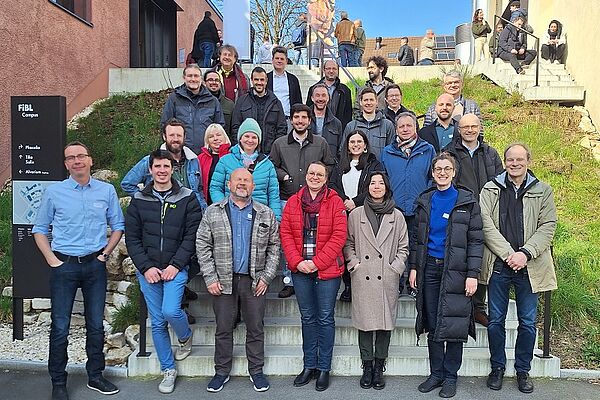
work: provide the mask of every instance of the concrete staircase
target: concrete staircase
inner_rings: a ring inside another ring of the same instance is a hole
[[[281,279],[276,279],[268,290],[265,317],[265,373],[269,375],[296,375],[302,368],[302,338],[300,316],[295,296],[287,299],[278,299],[277,294],[281,287]],[[396,328],[392,334],[387,369],[387,375],[427,375],[429,371],[426,336],[422,334],[418,347],[414,329],[415,307],[414,300],[409,297],[400,297]],[[179,376],[211,376],[215,373],[213,363],[215,322],[210,295],[206,291],[201,278],[195,278],[191,283],[191,287],[199,292],[199,299],[190,304],[190,311],[198,320],[192,327],[194,334],[192,354],[185,360],[178,363]],[[356,330],[351,323],[351,303],[337,302],[336,309],[336,332],[332,371],[336,375],[352,376],[362,374]],[[484,327],[477,325],[477,341],[470,338],[464,349],[463,364],[459,373],[464,376],[485,376],[490,372],[487,331]],[[161,371],[152,340],[149,320],[147,326],[148,350],[153,353],[148,357],[137,357],[135,352],[130,356],[128,366],[130,376],[158,375]],[[245,325],[241,322],[234,333],[234,359],[232,375],[247,375],[247,364],[245,356]],[[513,375],[514,348],[517,332],[517,321],[515,303],[511,301],[507,318],[507,375]],[[531,374],[537,376],[559,377],[560,372],[560,360],[555,357],[544,359],[534,357]],[[172,343],[176,343],[176,337],[172,334]]]
[[[536,68],[535,61],[529,66],[524,68],[526,73],[523,75],[516,74],[514,70],[510,64],[500,59],[496,59],[495,65],[489,60],[484,60],[477,63],[473,66],[473,73],[484,75],[497,84],[505,88],[509,93],[516,92],[521,93],[526,101],[544,101],[556,103],[582,103],[585,99],[585,91],[584,87],[577,85],[563,64],[547,64],[544,60],[540,60],[540,65],[539,86],[535,86],[535,78]]]

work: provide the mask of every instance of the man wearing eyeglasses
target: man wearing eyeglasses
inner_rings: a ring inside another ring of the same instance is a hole
[[[383,112],[386,118],[392,122],[395,127],[396,118],[402,113],[406,112],[410,112],[414,114],[414,112],[406,108],[402,103],[403,96],[402,91],[399,85],[395,84],[391,84],[386,87],[385,92],[385,98],[386,106]]]
[[[101,375],[106,365],[103,351],[104,339],[104,329],[103,322],[107,283],[106,264],[107,259],[119,241],[124,231],[124,219],[114,186],[91,178],[91,168],[93,161],[86,146],[79,142],[73,142],[64,147],[65,166],[70,175],[66,180],[49,186],[44,193],[32,232],[37,245],[50,267],[51,321],[48,368],[53,387],[52,400],[68,400],[66,366],[68,361],[67,348],[71,314],[77,289],[81,288],[84,301],[86,329],[86,345],[88,382],[87,387],[106,395],[118,393],[119,389]],[[110,237],[106,235],[107,224],[111,229]],[[52,244],[48,239],[52,226]]]
[[[483,137],[480,135],[481,125],[479,118],[474,114],[465,114],[460,120],[458,126],[459,135],[445,148],[456,160],[456,174],[454,180],[454,184],[464,186],[471,190],[479,200],[479,194],[484,185],[503,171],[502,161],[497,151],[487,143],[483,141]],[[475,321],[484,326],[488,327],[488,318],[485,300],[487,289],[487,284],[479,284],[473,298],[475,309],[474,317]]]
[[[204,81],[207,88],[212,95],[219,100],[225,121],[224,129],[226,133],[230,138],[233,143],[238,138],[234,138],[231,132],[232,115],[233,113],[235,103],[233,101],[226,97],[222,86],[221,75],[214,70],[207,70],[204,74]]]
[[[452,115],[455,120],[461,119],[459,118],[465,114],[474,113],[481,121],[482,117],[480,107],[474,100],[465,98],[462,94],[463,86],[463,76],[457,71],[450,71],[443,76],[443,88],[444,92],[452,96],[454,101],[455,106]],[[429,108],[425,116],[424,127],[434,122],[437,117],[437,115],[434,102]]]

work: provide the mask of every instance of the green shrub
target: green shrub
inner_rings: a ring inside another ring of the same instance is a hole
[[[113,333],[124,332],[127,327],[131,325],[139,323],[139,301],[141,293],[138,282],[135,282],[129,289],[127,293],[128,302],[124,305],[120,307],[113,313],[112,330]]]

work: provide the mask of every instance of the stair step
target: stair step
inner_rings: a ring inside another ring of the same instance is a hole
[[[267,317],[264,322],[265,345],[281,346],[302,345],[302,326],[299,318]],[[412,346],[416,345],[415,324],[415,319],[400,318],[396,320],[396,325],[391,338],[391,345],[400,346]],[[193,345],[215,345],[215,338],[216,323],[214,318],[198,318],[196,323],[190,326],[194,332]],[[357,331],[353,326],[350,318],[342,318],[336,317],[335,338],[335,346],[341,346],[354,345],[358,343]],[[476,334],[477,340],[469,339],[464,347],[471,347],[488,348],[488,337],[486,328],[476,323]],[[507,348],[513,348],[516,340],[518,322],[512,321],[506,323],[506,338]],[[244,345],[246,336],[246,327],[242,321],[234,332],[234,344]],[[147,344],[153,345],[150,324],[147,320]],[[176,337],[172,330],[169,330],[172,343],[176,343]],[[426,343],[427,338],[425,333],[419,337],[421,343]]]
[[[390,346],[386,369],[386,375],[413,375],[426,376],[429,372],[427,345],[417,346]],[[303,367],[303,355],[301,346],[266,346],[264,371],[265,375],[296,375]],[[214,372],[214,346],[194,346],[191,355],[183,361],[177,362],[178,376],[212,376]],[[340,376],[359,376],[362,372],[358,345],[352,346],[336,346],[333,353],[332,366],[332,374]],[[490,369],[488,349],[480,348],[465,348],[463,354],[463,360],[459,375],[464,376],[486,376]],[[137,357],[137,350],[129,357],[128,368],[129,376],[160,375],[160,366],[154,349],[150,349],[153,353],[148,357]],[[555,357],[545,359],[534,357],[532,363],[531,376],[560,377],[560,360]],[[233,351],[233,368],[231,372],[232,376],[247,376],[247,363],[245,355],[245,347],[241,345],[235,345]],[[514,376],[514,350],[507,350],[507,376]],[[535,354],[541,354],[536,349]]]
[[[575,102],[585,101],[585,88],[581,86],[566,86],[561,84],[561,85],[530,87],[526,88],[521,91],[526,101],[552,101]]]
[[[266,295],[266,304],[265,317],[299,317],[300,315],[295,295],[285,299],[278,298],[276,292],[268,292]],[[198,300],[190,302],[189,311],[193,316],[202,318],[206,317],[210,318],[214,317],[212,306],[212,296],[205,292],[200,292]],[[415,300],[408,296],[401,296],[399,299],[397,317],[414,319],[416,315]],[[351,303],[345,302],[337,301],[335,311],[336,317],[351,318]],[[515,301],[511,300],[509,306],[506,321],[517,321]]]

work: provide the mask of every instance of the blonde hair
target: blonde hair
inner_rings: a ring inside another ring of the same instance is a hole
[[[208,141],[211,136],[217,131],[221,133],[224,137],[224,142],[231,145],[231,141],[229,137],[226,133],[223,127],[219,124],[214,123],[209,125],[206,129],[204,137],[204,146],[209,149],[209,143]]]

